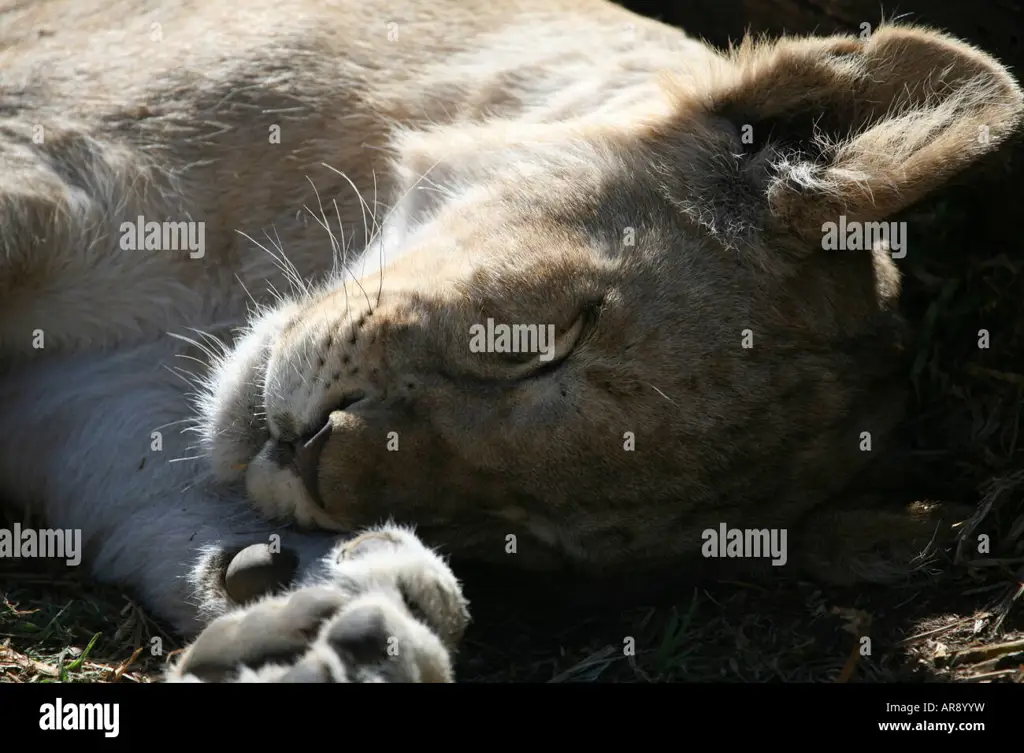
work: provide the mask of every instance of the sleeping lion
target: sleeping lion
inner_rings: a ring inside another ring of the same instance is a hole
[[[928,252],[889,235],[891,218],[1018,134],[1023,110],[1021,89],[1001,64],[977,49],[928,29],[887,24],[865,35],[751,40],[724,53],[602,0],[397,0],[372,6],[353,0],[134,0],[0,2],[0,493],[7,504],[82,535],[83,562],[98,579],[133,589],[150,611],[195,640],[168,671],[167,680],[190,682],[447,682],[470,612],[447,556],[537,573],[645,573],[722,553],[706,531],[783,531],[786,553],[773,562],[830,583],[891,582],[911,574],[918,555],[957,518],[938,506],[875,510],[847,491],[901,417],[906,327],[898,313],[900,255]]]

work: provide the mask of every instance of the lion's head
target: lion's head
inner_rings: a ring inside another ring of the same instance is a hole
[[[404,184],[383,232],[366,256],[388,255],[379,273],[337,275],[331,283],[263,310],[214,370],[201,406],[205,445],[221,478],[244,483],[249,497],[266,514],[346,530],[390,517],[416,525],[424,538],[455,552],[490,559],[505,557],[508,534],[517,535],[518,564],[543,568],[561,560],[597,566],[656,561],[700,549],[700,530],[721,522],[783,525],[845,484],[869,456],[863,438],[879,443],[899,414],[902,326],[895,308],[900,287],[895,262],[906,239],[891,238],[888,249],[850,240],[857,223],[889,222],[894,215],[1003,142],[1021,122],[1022,92],[999,64],[968,46],[928,31],[888,26],[865,40],[837,37],[746,44],[731,53],[681,63],[652,93],[622,106],[550,122],[488,121],[450,124],[396,134],[394,172]],[[853,248],[827,249],[830,222]]]

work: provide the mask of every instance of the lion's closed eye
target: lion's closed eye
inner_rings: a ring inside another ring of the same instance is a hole
[[[573,352],[580,340],[587,322],[587,313],[583,311],[568,328],[560,332],[556,331],[553,325],[549,325],[547,347],[533,354],[529,360],[514,367],[509,376],[513,379],[522,379],[537,375],[538,372],[545,371],[560,364]],[[554,335],[552,342],[550,335]]]
[[[469,362],[471,367],[479,364],[486,373],[478,376],[505,381],[515,381],[533,378],[549,372],[563,364],[592,330],[598,318],[599,303],[587,303],[566,328],[553,324],[508,324],[496,323],[492,320],[475,328],[476,341],[471,342],[470,349],[474,356],[483,355],[483,359]],[[493,370],[497,363],[498,371]]]

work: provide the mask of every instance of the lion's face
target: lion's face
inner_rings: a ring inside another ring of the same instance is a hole
[[[408,177],[395,234],[386,239],[388,260],[377,274],[340,276],[323,288],[266,311],[216,368],[202,408],[207,448],[221,477],[244,482],[249,498],[266,513],[324,527],[350,530],[391,516],[453,551],[493,559],[506,557],[507,535],[515,534],[521,564],[544,567],[559,558],[603,564],[667,557],[700,548],[699,530],[724,522],[784,523],[842,485],[864,460],[863,432],[880,438],[896,417],[890,406],[901,328],[892,308],[898,289],[894,263],[885,249],[822,251],[822,224],[845,214],[849,221],[883,220],[937,184],[941,172],[913,166],[922,151],[946,143],[933,158],[964,162],[979,122],[1001,135],[1020,113],[1019,93],[997,73],[937,37],[904,31],[876,34],[871,42],[822,40],[743,52],[708,81],[675,82],[639,116],[498,130],[484,126],[407,135],[399,141],[397,173]],[[887,81],[871,92],[871,57],[903,56],[911,74],[927,79],[938,54],[946,101],[915,95]],[[848,129],[821,141],[806,127],[825,109]],[[429,187],[415,184],[435,164]],[[900,111],[915,116],[894,129]]]

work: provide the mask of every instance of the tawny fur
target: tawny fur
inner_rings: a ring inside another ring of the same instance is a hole
[[[868,38],[838,37],[745,42],[727,55],[601,0],[398,0],[376,10],[348,0],[250,0],[227,4],[182,0],[0,2],[0,489],[7,501],[64,528],[81,528],[94,576],[132,587],[153,611],[191,635],[215,618],[245,619],[224,588],[223,571],[235,551],[275,534],[298,559],[295,587],[323,583],[343,595],[335,538],[390,518],[415,526],[423,542],[453,554],[543,571],[567,567],[597,574],[665,565],[699,554],[706,527],[791,528],[792,563],[833,582],[900,578],[937,529],[934,510],[874,519],[842,493],[899,418],[904,325],[896,312],[900,276],[888,252],[821,250],[823,222],[885,220],[938,187],[1021,130],[1022,92],[1005,68],[981,51],[927,29],[885,25]],[[450,679],[449,640],[367,571],[360,592],[390,631],[427,630],[402,679]],[[470,327],[487,322],[554,325],[559,339],[554,361],[470,351]],[[118,228],[142,215],[148,221],[205,222],[204,252],[121,250]],[[441,613],[464,621],[457,583],[412,536],[429,583],[440,577],[452,601]],[[322,431],[318,463],[305,482],[280,453]],[[286,667],[239,667],[241,680],[277,679]],[[290,610],[287,594],[246,608]],[[327,627],[310,655],[332,657]],[[364,675],[333,665],[332,678]],[[404,559],[384,552],[381,571]]]

